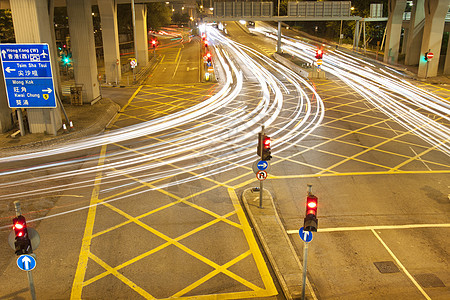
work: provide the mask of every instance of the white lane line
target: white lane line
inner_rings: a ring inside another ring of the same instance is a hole
[[[391,256],[406,275],[413,283],[423,295],[425,298],[431,300],[431,299],[423,289],[417,282],[414,278],[407,270],[399,260],[390,249],[377,233],[372,228],[372,232],[377,238],[388,252]]]
[[[172,77],[173,79],[176,74],[178,68],[181,61],[181,59],[182,53],[179,57],[179,59],[173,74]]]
[[[347,231],[370,230],[374,230],[395,229],[399,229],[422,228],[443,228],[450,227],[450,223],[444,224],[446,223],[442,224],[418,224],[396,225],[385,225],[371,226],[349,227],[344,227],[328,228],[318,229],[318,232],[334,232]],[[298,234],[298,230],[287,230],[288,235],[289,234]]]

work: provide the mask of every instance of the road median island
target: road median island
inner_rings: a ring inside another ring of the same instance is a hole
[[[254,191],[250,188],[242,192],[242,202],[267,256],[281,286],[286,299],[300,299],[302,290],[301,284],[303,268],[290,241],[285,229],[282,224],[274,205],[273,198],[269,191],[264,189],[263,194],[263,208],[259,208],[259,191]],[[311,293],[311,288],[309,282],[307,282],[306,294],[308,299],[315,299],[315,295]]]

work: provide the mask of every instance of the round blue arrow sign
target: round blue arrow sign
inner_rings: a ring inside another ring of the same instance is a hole
[[[17,264],[20,269],[25,271],[29,271],[33,270],[36,266],[36,260],[33,256],[29,255],[20,255],[17,260]]]
[[[311,241],[313,237],[313,233],[309,231],[304,231],[304,227],[301,227],[299,230],[299,234],[301,239],[305,242],[307,242],[307,243]]]
[[[257,164],[257,168],[262,171],[267,169],[268,165],[269,165],[267,161],[261,160],[263,161],[259,161]]]

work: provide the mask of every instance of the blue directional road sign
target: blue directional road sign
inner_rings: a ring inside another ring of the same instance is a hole
[[[29,271],[33,270],[36,266],[36,259],[31,255],[20,255],[17,260],[17,264],[20,269],[25,271]]]
[[[10,108],[49,108],[56,107],[56,102],[49,50],[48,44],[0,44],[0,54],[5,82],[7,91],[8,103]]]
[[[311,241],[313,237],[313,233],[309,231],[304,231],[304,227],[301,227],[299,230],[299,234],[301,239],[305,242],[309,242]]]
[[[257,164],[257,168],[262,171],[267,169],[268,165],[269,165],[267,161],[261,160],[263,161],[259,161]]]

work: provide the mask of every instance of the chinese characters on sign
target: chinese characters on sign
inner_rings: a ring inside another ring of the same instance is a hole
[[[0,54],[2,65],[4,78],[7,90],[8,102],[10,108],[49,108],[56,107],[56,102],[48,44],[0,44]]]

